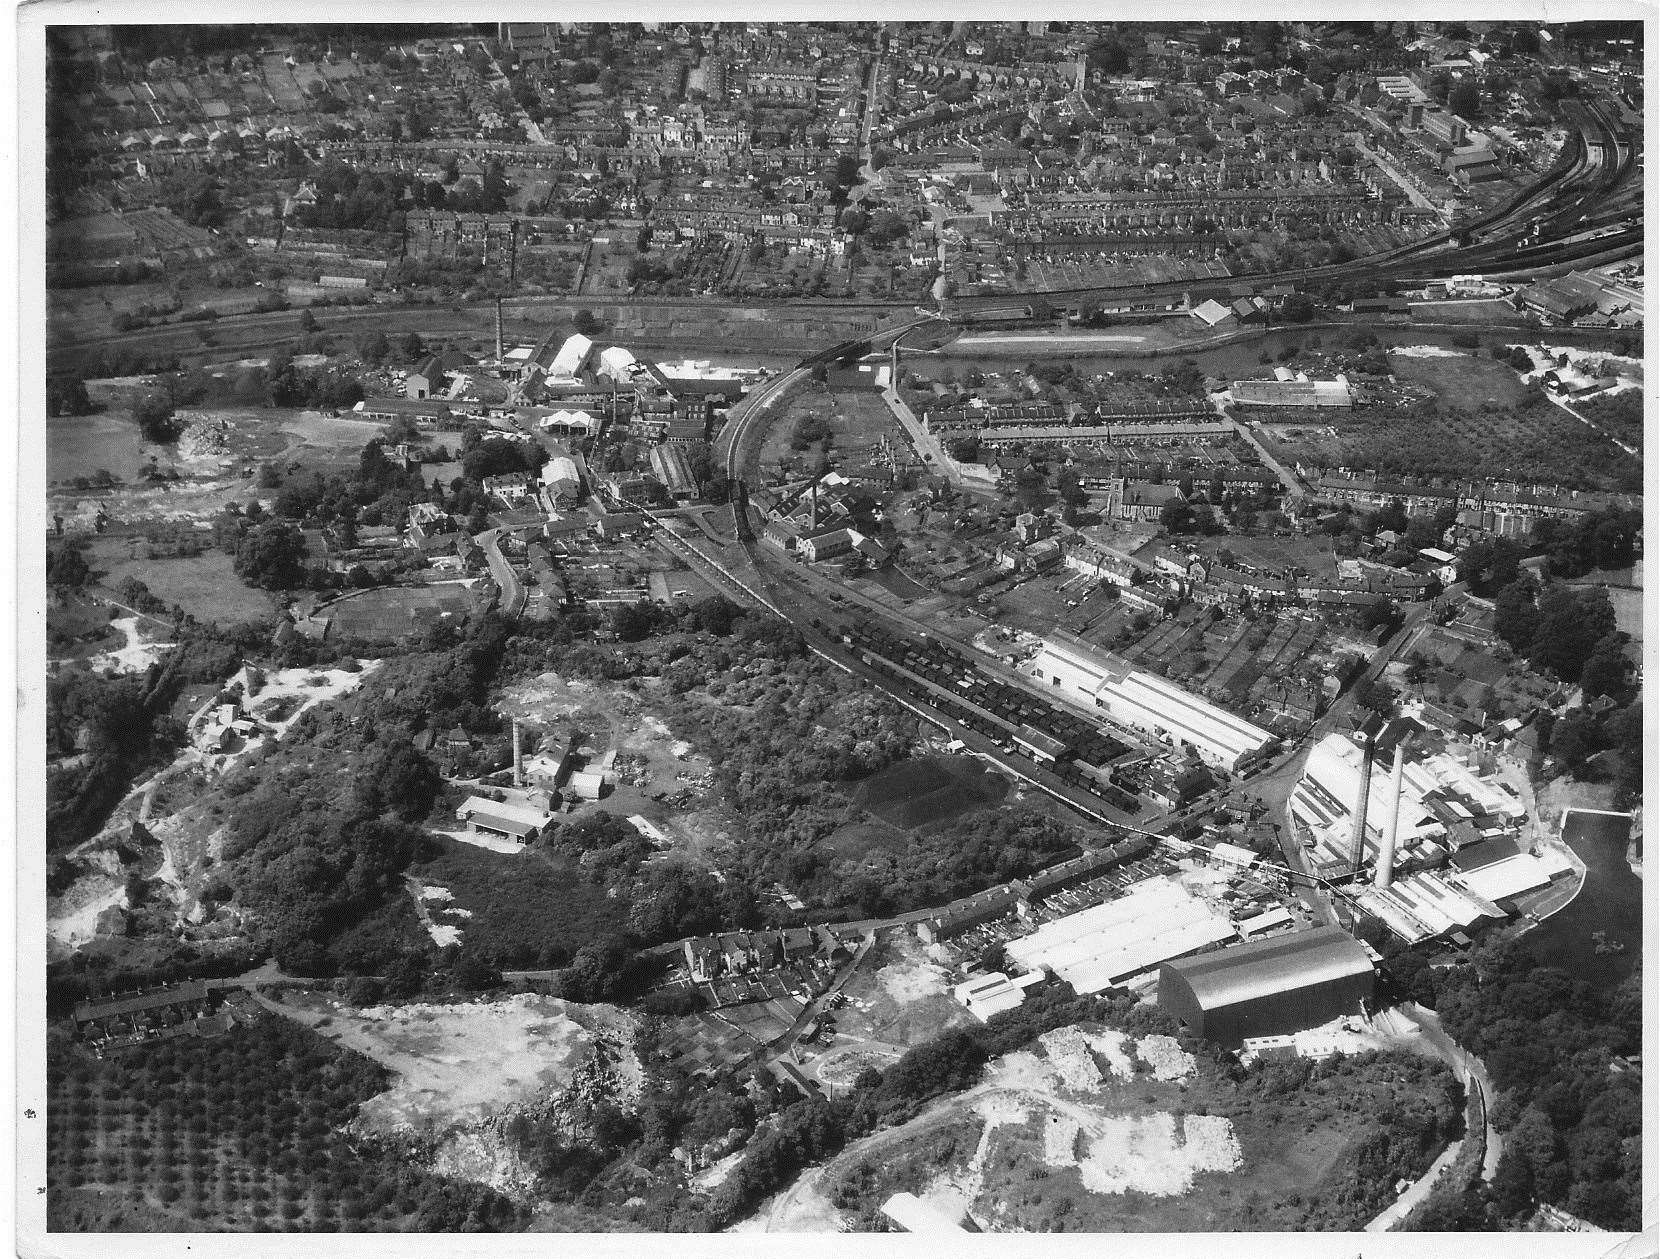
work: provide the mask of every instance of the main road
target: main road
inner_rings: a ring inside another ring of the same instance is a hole
[[[502,612],[510,616],[518,616],[524,609],[528,596],[524,585],[500,551],[500,536],[509,530],[497,527],[477,534],[475,540],[484,551],[489,571],[499,590],[499,606]]]

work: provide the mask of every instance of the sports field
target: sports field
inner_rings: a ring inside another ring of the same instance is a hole
[[[854,803],[874,816],[894,826],[909,830],[946,821],[1002,799],[1007,786],[1003,779],[985,769],[979,762],[967,757],[941,757],[904,762],[869,778],[854,792]]]
[[[445,617],[457,623],[473,608],[467,587],[459,583],[446,584],[414,588],[396,587],[370,591],[343,599],[329,606],[325,613],[332,620],[330,635],[377,641],[395,640],[420,631],[432,620]]]

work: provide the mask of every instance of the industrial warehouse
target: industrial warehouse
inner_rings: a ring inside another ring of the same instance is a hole
[[[1236,926],[1170,878],[1152,878],[1135,885],[1122,897],[1045,924],[1032,934],[1007,944],[1007,957],[1029,970],[1045,970],[1067,981],[1078,993],[1093,993],[1121,985],[1166,960],[1180,957],[1236,937]]]
[[[1233,774],[1257,760],[1278,743],[1274,735],[1156,675],[1135,669],[1129,662],[1070,635],[1056,633],[1045,638],[1041,649],[1028,666],[1031,673],[1070,703],[1104,710],[1110,718],[1178,745],[1190,745],[1204,761]]]
[[[1216,953],[1164,962],[1159,969],[1158,1005],[1176,1015],[1193,1033],[1233,1048],[1247,1038],[1285,1034],[1317,1026],[1344,1015],[1358,1015],[1374,990],[1373,962],[1365,947],[1336,927],[1317,928],[1239,945]]]

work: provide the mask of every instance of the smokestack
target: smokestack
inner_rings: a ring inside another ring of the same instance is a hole
[[[1391,775],[1389,795],[1389,812],[1384,825],[1380,848],[1374,872],[1374,883],[1379,890],[1387,890],[1391,885],[1398,838],[1399,813],[1404,763],[1404,741],[1396,747]]]
[[[521,726],[516,718],[512,724],[513,756],[513,781],[515,786],[523,786],[522,753],[522,745]]]
[[[1354,824],[1351,842],[1351,873],[1358,873],[1362,865],[1364,854],[1364,847],[1369,800],[1369,789],[1374,756],[1374,742],[1371,736],[1366,736],[1362,745],[1363,751],[1357,800],[1354,807]]]
[[[503,301],[499,296],[495,302],[495,328],[496,360],[499,365],[504,362],[503,311]]]
[[[816,479],[811,486],[811,518],[810,533],[816,533],[819,525],[818,490],[818,483]]]

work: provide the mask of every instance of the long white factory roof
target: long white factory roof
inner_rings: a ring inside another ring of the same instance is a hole
[[[1231,768],[1275,741],[1272,734],[1158,676],[1134,668],[1127,660],[1069,636],[1051,635],[1034,658],[1030,669],[1074,705],[1103,707],[1115,720],[1192,744],[1203,753]]]
[[[1570,862],[1559,852],[1549,849],[1538,855],[1520,854],[1458,875],[1457,879],[1464,887],[1489,901],[1500,901],[1545,885],[1553,878],[1573,868]]]
[[[1367,888],[1357,899],[1362,906],[1410,943],[1469,927],[1485,916],[1504,916],[1488,899],[1468,889],[1463,889],[1433,873],[1425,872],[1396,880],[1389,889]]]
[[[593,348],[593,341],[583,334],[575,333],[564,342],[549,368],[548,376],[564,378],[573,378],[582,367]]]
[[[1026,968],[1046,968],[1069,982],[1080,993],[1098,992],[1164,961],[1234,937],[1233,925],[1170,879],[1154,878],[1138,883],[1120,898],[1050,922],[1033,934],[1005,945],[1008,956]]]

